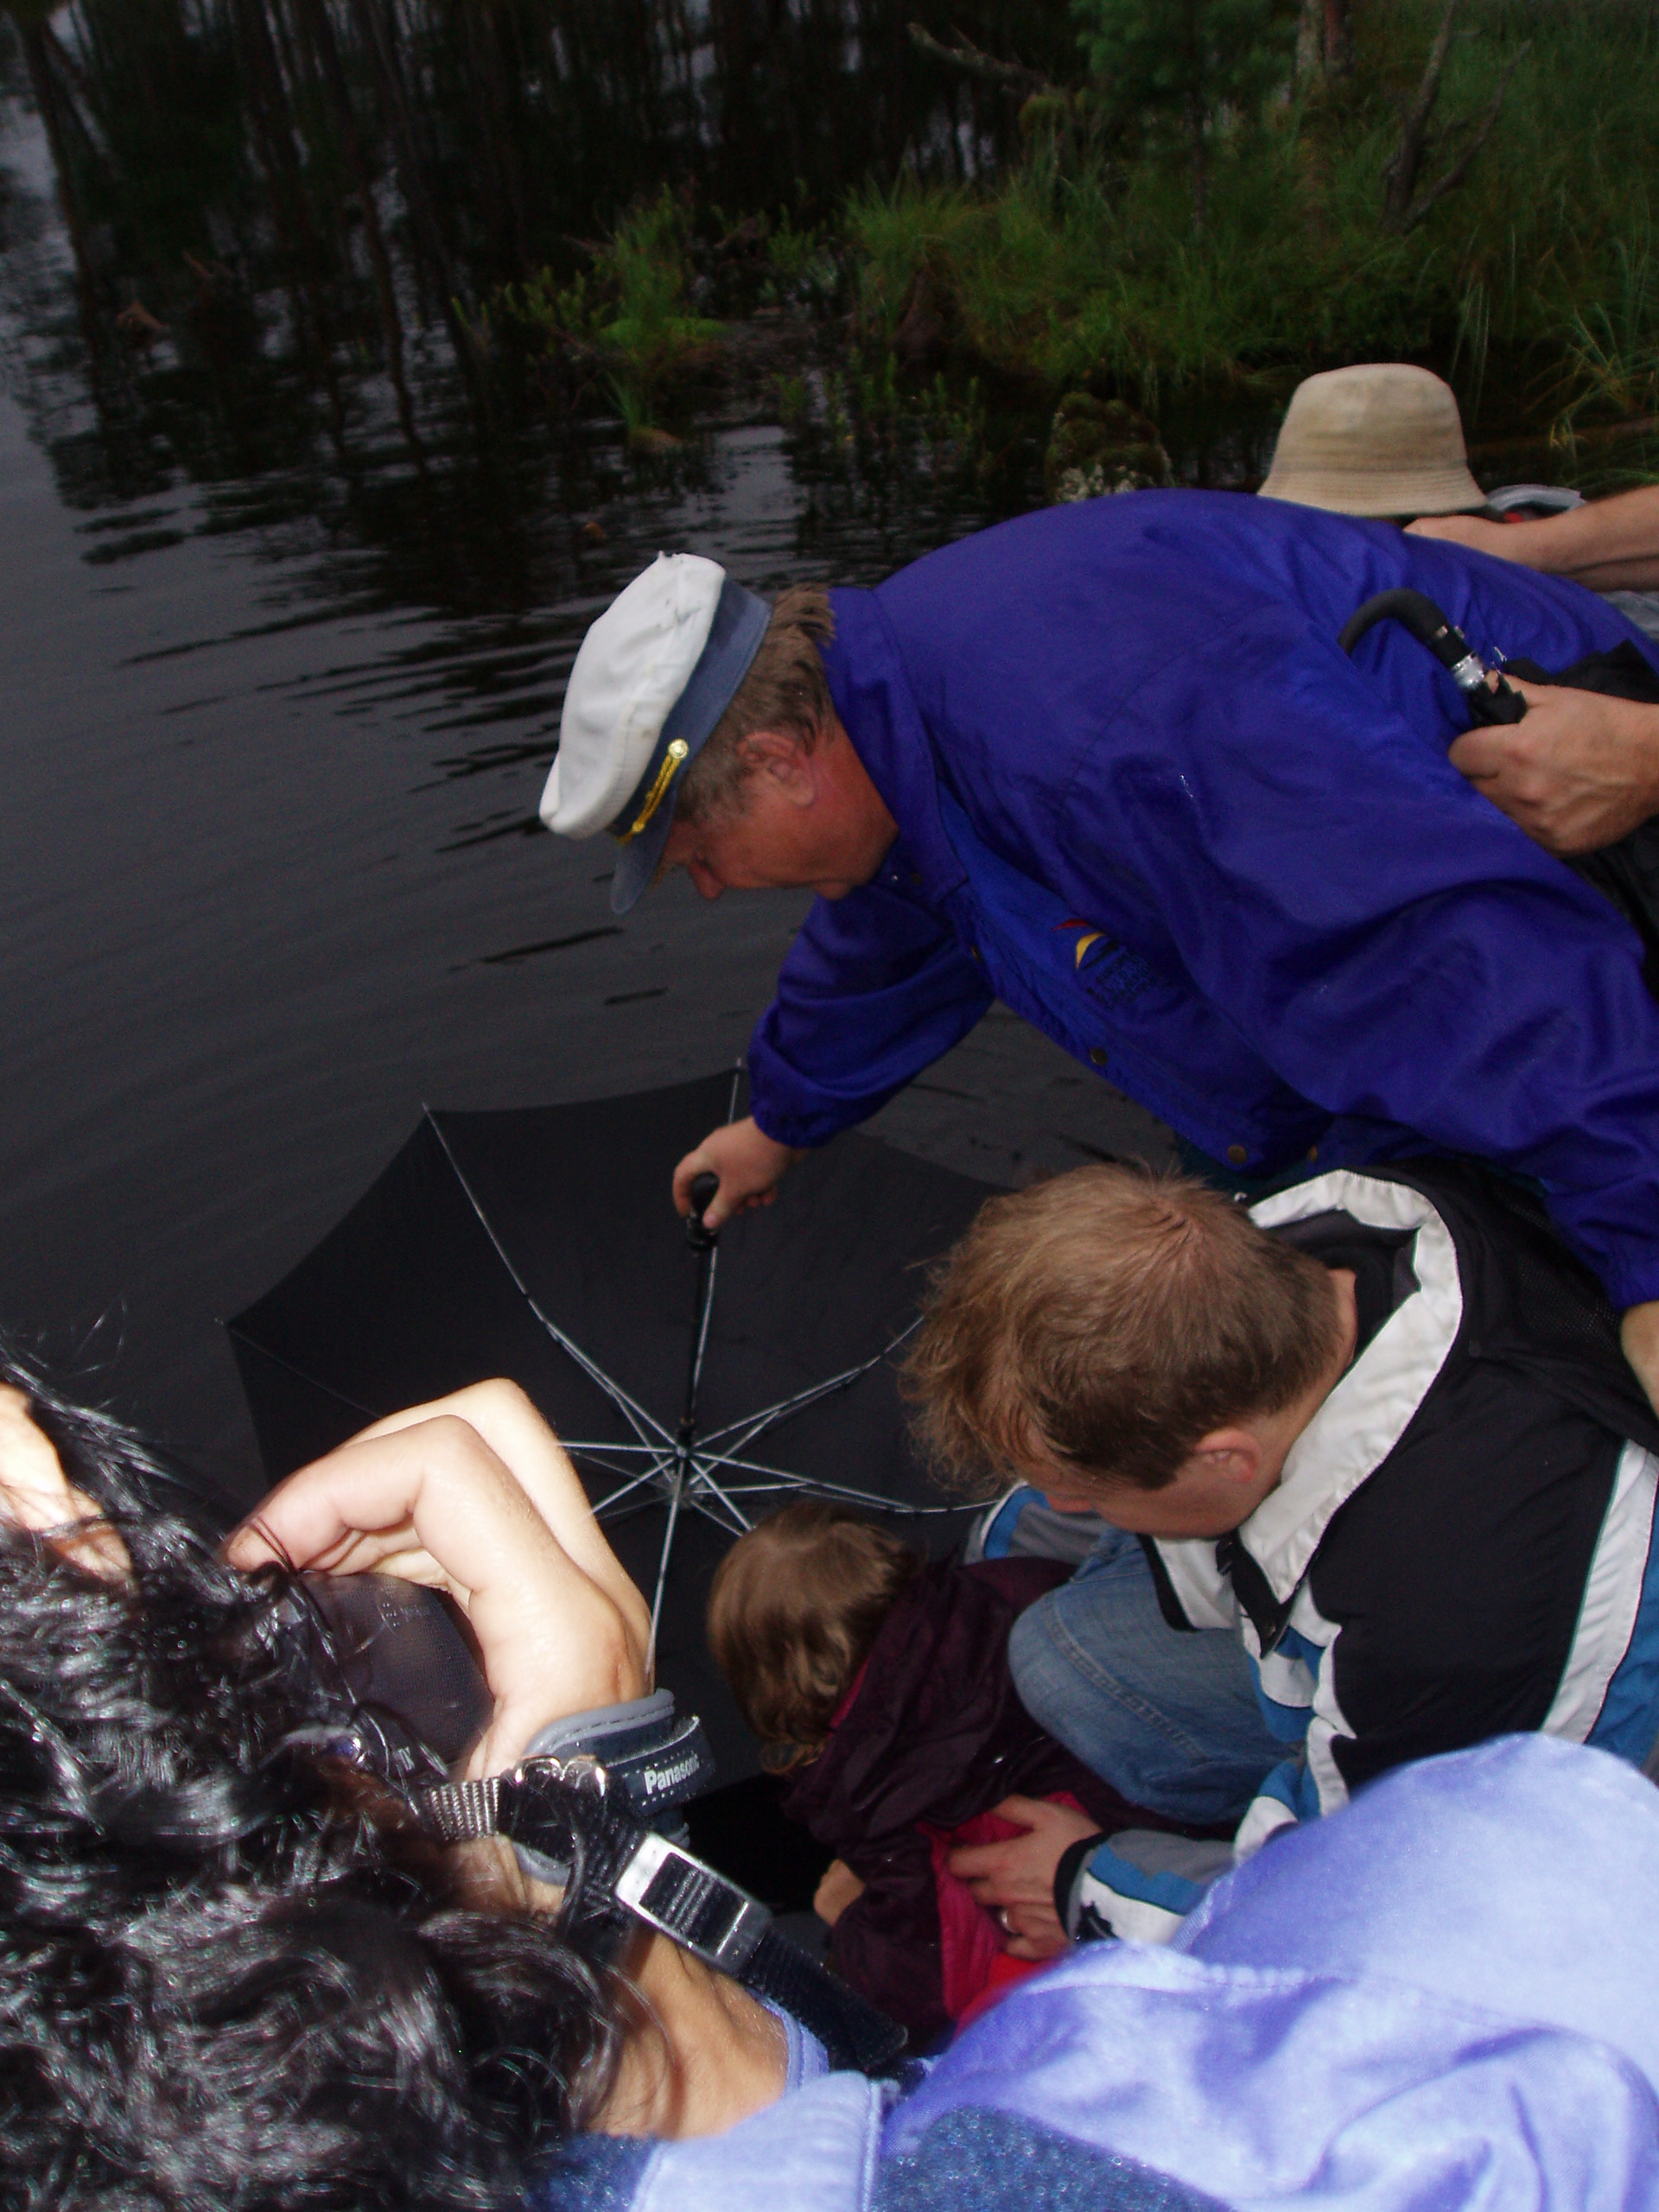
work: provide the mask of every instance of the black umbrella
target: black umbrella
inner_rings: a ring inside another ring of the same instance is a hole
[[[729,1224],[712,1253],[692,1250],[667,1198],[672,1165],[713,1125],[742,1109],[740,1079],[724,1076],[590,1104],[492,1112],[429,1113],[385,1172],[316,1249],[229,1327],[268,1472],[273,1481],[381,1414],[499,1373],[518,1381],[565,1440],[623,1562],[656,1602],[658,1675],[706,1717],[727,1773],[753,1768],[753,1754],[705,1654],[701,1624],[709,1573],[732,1537],[795,1491],[841,1496],[874,1510],[916,1516],[931,1549],[954,1542],[963,1524],[930,1486],[908,1441],[893,1357],[915,1323],[920,1268],[958,1236],[990,1188],[854,1135],[798,1163],[774,1207]]]

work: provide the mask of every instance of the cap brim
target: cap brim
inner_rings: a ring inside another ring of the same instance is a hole
[[[620,848],[611,887],[610,903],[613,914],[626,915],[639,903],[656,876],[675,818],[674,794],[670,797],[647,827]]]

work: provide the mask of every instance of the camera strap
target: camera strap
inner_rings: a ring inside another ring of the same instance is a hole
[[[630,1920],[649,1926],[762,1999],[793,2015],[824,2047],[832,2068],[879,2075],[894,2072],[903,2056],[904,2031],[779,1934],[766,1907],[672,1840],[642,1825],[605,1765],[585,1751],[572,1757],[532,1756],[507,1774],[421,1790],[410,1800],[424,1829],[441,1842],[456,1843],[498,1834],[569,1872],[561,1928],[607,1948],[625,1934]]]

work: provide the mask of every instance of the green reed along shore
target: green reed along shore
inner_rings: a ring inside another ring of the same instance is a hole
[[[1157,412],[1193,390],[1277,391],[1313,368],[1357,359],[1411,358],[1452,377],[1473,435],[1533,431],[1569,441],[1611,423],[1659,412],[1659,262],[1653,202],[1659,170],[1659,6],[1638,0],[1352,0],[1341,68],[1308,54],[1307,7],[1275,0],[1079,0],[1075,78],[1021,72],[1023,156],[981,186],[861,186],[816,228],[658,198],[623,223],[576,288],[518,291],[516,311],[607,358],[629,420],[642,419],[709,356],[722,314],[789,302],[830,339],[844,391],[877,410],[976,378],[1033,410],[1077,386]],[[1136,16],[1166,40],[1176,17],[1242,16],[1255,45],[1223,97],[1116,97],[1090,28]],[[1439,34],[1445,56],[1408,193],[1399,190],[1399,154]],[[930,58],[943,73],[1002,60],[938,50]],[[802,405],[798,385],[781,378],[785,413]]]
[[[1086,382],[1153,408],[1179,385],[1370,359],[1411,358],[1449,372],[1476,419],[1502,362],[1504,415],[1578,423],[1652,410],[1659,387],[1659,280],[1652,195],[1659,171],[1659,10],[1610,0],[1488,0],[1458,10],[1419,181],[1427,195],[1477,134],[1506,74],[1500,111],[1461,181],[1408,229],[1384,227],[1385,176],[1444,8],[1395,0],[1356,11],[1356,52],[1345,79],[1293,78],[1254,108],[1206,118],[1207,179],[1201,219],[1181,132],[1157,119],[1103,143],[1037,112],[1027,161],[993,191],[867,190],[852,197],[842,219],[862,328],[874,343],[892,343],[922,297],[938,326],[932,343],[975,365],[1063,387]]]

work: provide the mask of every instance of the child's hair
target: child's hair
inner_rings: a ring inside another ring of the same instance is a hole
[[[923,1326],[904,1367],[905,1393],[918,1403],[920,1435],[944,1472],[966,1478],[1046,1454],[1088,1478],[1154,1490],[1167,1484],[1203,1436],[1234,1420],[1282,1409],[1316,1381],[1335,1352],[1338,1324],[1327,1271],[1315,1259],[1259,1229],[1244,1208],[1198,1181],[1123,1166],[1088,1166],[987,1203],[931,1281]]]
[[[885,1615],[922,1566],[917,1554],[882,1528],[840,1505],[808,1499],[796,1502],[756,1526],[729,1550],[713,1580],[707,1615],[709,1644],[746,1720],[766,1748],[766,1764],[775,1772],[816,1758],[828,1738],[831,1717],[870,1651]]]

